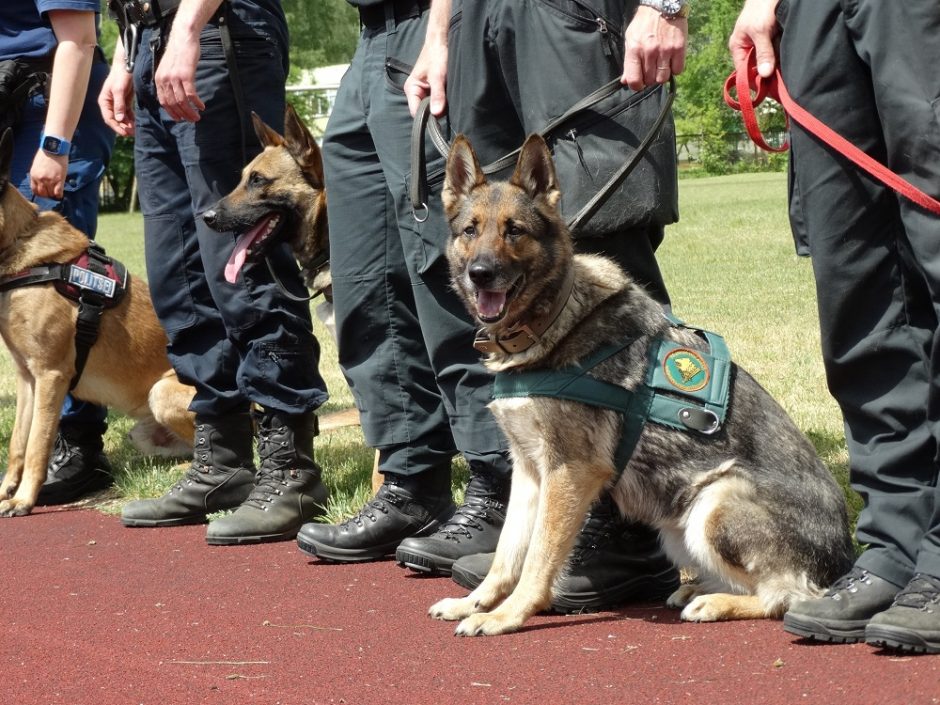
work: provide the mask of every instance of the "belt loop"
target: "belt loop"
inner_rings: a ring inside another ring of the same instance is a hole
[[[391,34],[395,32],[396,24],[396,3],[392,0],[387,0],[384,4],[386,31],[387,34]]]

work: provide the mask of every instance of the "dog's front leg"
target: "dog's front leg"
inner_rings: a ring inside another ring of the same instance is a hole
[[[532,540],[525,558],[520,579],[512,593],[493,612],[470,615],[459,624],[455,634],[463,636],[492,635],[517,631],[528,618],[550,605],[552,584],[568,556],[591,503],[596,499],[612,472],[609,467],[564,465],[547,473],[541,484],[537,517]]]
[[[0,501],[0,516],[10,517],[28,515],[35,505],[40,489],[46,477],[48,463],[58,425],[59,415],[68,387],[69,377],[59,371],[49,371],[36,379],[30,406],[21,410],[18,403],[15,437],[21,438],[21,434],[26,436],[25,450],[21,474],[16,491],[11,498]]]
[[[0,500],[6,500],[13,496],[22,478],[33,405],[33,388],[31,380],[27,378],[22,368],[17,378],[16,407],[14,423],[9,444],[7,471],[0,486]]]
[[[430,608],[429,613],[433,618],[451,621],[462,619],[472,614],[493,608],[509,595],[518,581],[531,539],[538,509],[539,493],[539,473],[531,462],[514,454],[511,492],[507,508],[506,520],[500,534],[492,566],[481,584],[465,598],[447,598],[436,603]]]

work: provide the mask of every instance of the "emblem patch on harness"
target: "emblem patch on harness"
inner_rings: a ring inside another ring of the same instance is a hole
[[[102,275],[80,267],[75,265],[71,265],[68,278],[68,282],[82,289],[89,290],[111,299],[114,295],[116,282],[106,275]]]
[[[684,392],[693,392],[701,390],[708,385],[710,378],[710,370],[704,358],[696,351],[684,348],[678,348],[669,352],[663,361],[663,370],[667,381],[676,388]]]

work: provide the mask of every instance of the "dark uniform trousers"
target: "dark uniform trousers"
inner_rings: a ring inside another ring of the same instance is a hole
[[[804,223],[816,280],[823,354],[829,387],[844,415],[851,464],[850,478],[866,503],[857,523],[857,540],[868,548],[858,565],[899,586],[905,585],[915,570],[940,576],[940,496],[937,484],[940,425],[940,330],[940,219],[900,197],[797,126],[792,130],[791,219],[795,228]],[[888,2],[881,0],[781,0],[777,14],[783,29],[780,47],[783,77],[794,100],[859,147],[934,197],[940,194],[940,6],[935,0]]]
[[[405,182],[410,168],[409,144],[412,121],[402,88],[424,42],[428,11],[400,11],[410,3],[386,3],[387,18],[365,25],[350,68],[342,80],[323,141],[331,246],[331,270],[340,363],[352,387],[367,444],[379,449],[381,470],[409,476],[429,470],[449,471],[451,459],[459,450],[473,467],[504,476],[510,472],[506,442],[487,407],[493,382],[472,346],[475,328],[467,311],[450,288],[445,249],[449,234],[439,206],[430,208],[430,217],[420,223],[414,220]],[[431,169],[442,167],[444,160],[427,145]]]
[[[224,280],[224,266],[233,249],[234,234],[217,234],[202,222],[201,214],[237,185],[243,165],[261,150],[249,121],[252,110],[278,131],[284,124],[284,80],[287,72],[286,27],[277,28],[284,20],[261,14],[256,6],[245,3],[223,3],[222,9],[232,7],[228,20],[234,43],[238,77],[246,103],[240,121],[229,67],[223,49],[217,15],[202,30],[195,87],[207,106],[198,123],[171,122],[158,103],[154,81],[153,31],[144,30],[134,73],[136,100],[135,155],[141,206],[144,218],[147,273],[155,310],[169,337],[168,354],[181,380],[197,387],[191,409],[199,415],[218,416],[247,409],[250,401],[287,413],[298,414],[317,408],[327,397],[325,385],[318,372],[319,346],[314,336],[308,303],[292,301],[281,292],[263,261],[246,266],[234,285]],[[287,289],[299,296],[305,292],[296,263],[286,242],[271,248],[270,260]],[[242,130],[247,138],[246,154],[242,152]]]

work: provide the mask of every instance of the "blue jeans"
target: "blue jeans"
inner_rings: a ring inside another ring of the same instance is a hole
[[[173,122],[158,104],[154,82],[153,31],[144,31],[133,77],[137,101],[135,155],[140,202],[144,218],[147,273],[154,306],[169,339],[168,355],[180,379],[197,389],[190,410],[205,416],[219,416],[246,409],[251,401],[292,415],[313,410],[327,399],[326,387],[318,371],[319,345],[314,336],[308,303],[289,300],[281,291],[263,261],[247,265],[235,285],[226,282],[222,273],[236,241],[233,233],[219,234],[206,227],[200,215],[237,185],[243,165],[261,150],[250,124],[251,110],[277,130],[283,125],[287,53],[279,26],[271,27],[271,18],[253,17],[240,4],[228,18],[237,57],[237,75],[245,99],[244,114],[238,115],[230,71],[223,52],[217,15],[203,29],[195,87],[207,106],[197,123]],[[305,291],[289,245],[280,242],[267,254],[280,279],[291,292]],[[248,138],[248,154],[242,155],[242,133]]]
[[[30,189],[29,170],[37,150],[47,111],[47,101],[44,95],[38,94],[29,99],[15,128],[14,155],[10,177],[21,193],[44,210],[52,210],[60,213],[74,226],[91,238],[95,237],[99,202],[98,194],[100,182],[111,155],[114,143],[114,133],[103,123],[97,103],[97,97],[108,72],[108,65],[102,61],[92,65],[92,73],[79,123],[73,136],[63,200],[61,201],[35,196]],[[78,400],[68,394],[63,405],[60,422],[72,425],[80,424],[104,433],[107,408]]]

